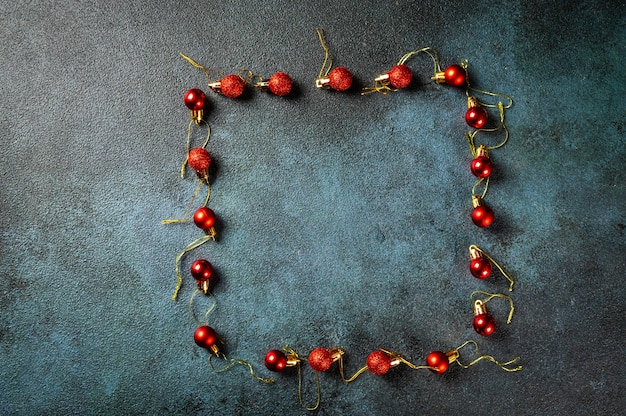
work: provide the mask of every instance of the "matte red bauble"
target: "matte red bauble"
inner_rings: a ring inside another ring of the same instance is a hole
[[[471,107],[467,110],[465,117],[466,123],[470,126],[477,129],[483,128],[486,123],[488,118],[488,113],[483,107],[479,106]]]
[[[196,111],[203,110],[205,103],[205,93],[199,89],[194,88],[187,91],[184,96],[184,102],[185,106],[191,110]]]
[[[381,351],[374,351],[367,357],[366,364],[369,371],[376,375],[383,375],[387,373],[391,367],[391,359],[388,354]]]
[[[446,68],[444,72],[445,80],[448,85],[455,86],[463,86],[466,82],[466,73],[465,69],[461,66],[457,64],[453,64]]]
[[[492,172],[493,166],[490,158],[486,156],[479,156],[472,160],[470,167],[472,173],[479,178],[486,178],[490,176]]]
[[[193,219],[196,226],[201,229],[206,231],[211,229],[215,225],[216,219],[215,213],[211,209],[207,207],[202,207],[195,211]]]
[[[484,336],[488,336],[492,334],[495,330],[496,326],[496,322],[494,318],[490,314],[486,313],[482,313],[474,317],[473,324],[475,331],[479,334]]]
[[[328,75],[329,80],[329,84],[331,88],[337,91],[344,91],[350,88],[351,84],[352,86],[353,77],[351,73],[347,68],[343,67],[337,67],[331,71]]]
[[[408,66],[400,64],[393,67],[389,72],[389,81],[392,86],[399,89],[405,88],[409,86],[412,81],[413,76],[412,72]]]
[[[488,227],[493,223],[494,219],[494,214],[492,210],[488,206],[484,205],[478,205],[472,212],[471,217],[474,224],[482,228]]]
[[[286,354],[279,350],[271,350],[266,354],[264,362],[266,367],[271,371],[280,372],[286,368],[288,360]]]
[[[237,98],[243,94],[245,84],[243,79],[239,75],[231,74],[224,77],[221,81],[220,87],[222,94],[229,98]]]
[[[211,156],[209,152],[204,148],[198,147],[190,150],[188,154],[188,163],[191,168],[198,173],[205,174],[209,167],[211,163]]]
[[[197,328],[194,334],[194,340],[197,345],[201,347],[209,349],[211,347],[216,343],[217,339],[217,335],[215,331],[210,327],[205,325]]]
[[[268,82],[268,87],[272,93],[278,96],[284,96],[288,95],[291,91],[293,86],[293,82],[289,75],[284,72],[278,72],[271,76]]]
[[[438,374],[441,374],[448,370],[449,364],[448,356],[444,353],[440,351],[434,351],[429,354],[426,359],[426,364],[430,367],[434,367],[430,370]]]
[[[325,372],[329,370],[333,363],[333,359],[332,355],[328,349],[322,348],[315,348],[309,355],[308,360],[309,364],[313,370],[320,372]]]
[[[211,278],[213,274],[213,268],[210,262],[204,259],[198,259],[191,264],[190,272],[193,278],[198,281],[205,281]]]

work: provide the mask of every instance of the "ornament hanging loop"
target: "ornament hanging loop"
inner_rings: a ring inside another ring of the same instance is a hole
[[[508,272],[497,262],[487,253],[476,245],[472,244],[469,248],[470,257],[474,256],[474,253],[477,252],[481,254],[485,257],[496,266],[501,273],[510,283],[509,287],[509,291],[513,290],[514,281]]]
[[[479,350],[478,345],[475,340],[469,340],[453,350],[460,358],[460,350],[470,344],[474,345],[475,353],[480,356],[475,359],[468,364],[462,364],[458,358],[454,361],[460,366],[466,369],[479,362],[479,361],[486,360],[492,362],[505,371],[510,372],[514,372],[522,370],[523,366],[520,365],[516,367],[509,367],[510,365],[515,363],[519,361],[521,357],[516,357],[511,360],[504,362],[500,362],[493,357],[488,355],[481,355]]]
[[[209,354],[208,361],[213,372],[218,373],[226,372],[232,368],[237,365],[242,365],[248,368],[252,377],[262,382],[269,384],[276,382],[273,378],[266,378],[258,376],[254,370],[253,366],[248,362],[244,360],[238,359],[227,358],[224,354],[220,352],[216,357],[222,359],[228,363],[225,366],[220,368],[215,367],[212,360],[214,356]]]
[[[507,320],[507,324],[510,324],[513,316],[514,310],[514,306],[513,301],[511,297],[507,295],[498,293],[492,293],[481,291],[475,291],[470,294],[470,299],[474,304],[474,310],[475,314],[486,313],[486,309],[484,305],[495,297],[504,299],[508,301],[510,306],[509,310],[509,314]],[[480,294],[487,296],[487,298],[482,300],[478,299],[474,300],[475,295]]]

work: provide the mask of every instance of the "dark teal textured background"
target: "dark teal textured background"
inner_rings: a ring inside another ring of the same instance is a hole
[[[269,374],[261,364],[265,351],[288,344],[304,355],[317,346],[345,348],[347,374],[362,366],[368,353],[384,346],[419,364],[431,350],[453,348],[476,335],[471,327],[471,290],[507,291],[502,276],[483,282],[469,276],[467,246],[477,243],[502,263],[516,278],[514,322],[504,327],[505,304],[490,303],[502,329],[496,337],[478,340],[483,352],[505,360],[520,354],[525,370],[509,374],[486,362],[440,376],[402,366],[379,378],[367,373],[346,386],[334,370],[322,376],[321,415],[363,414],[502,415],[620,414],[626,412],[624,395],[626,167],[625,120],[626,7],[624,2],[500,1],[485,2],[397,1],[181,1],[168,4],[143,1],[0,1],[0,122],[1,151],[0,238],[0,414],[34,415],[41,414],[222,414],[267,415],[305,414],[297,402],[295,372],[279,374],[274,385],[258,383],[242,367],[215,375],[191,337],[195,328],[187,303],[193,287],[187,274],[179,302],[172,302],[175,255],[199,234],[192,225],[160,225],[162,219],[181,216],[196,184],[192,176],[182,181],[177,173],[184,156],[188,110],[182,106],[182,94],[191,87],[207,88],[203,74],[178,57],[179,51],[228,74],[244,66],[266,76],[283,69],[294,78],[299,92],[287,100],[254,91],[236,102],[208,92],[214,176],[210,205],[220,217],[221,238],[185,258],[183,270],[200,255],[212,261],[221,279],[214,289],[218,304],[209,321],[227,341],[228,355],[251,361],[262,376]],[[462,91],[429,82],[432,66],[426,56],[409,61],[418,78],[412,89],[387,96],[332,93],[313,87],[323,58],[314,27],[323,27],[336,64],[351,68],[360,87],[397,61],[405,52],[427,46],[437,49],[445,66],[467,58],[474,86],[512,95],[515,104],[507,114],[511,142],[492,154],[496,169],[487,198],[498,218],[491,229],[477,229],[469,220],[471,185]],[[304,370],[306,400],[314,401],[311,372]]]

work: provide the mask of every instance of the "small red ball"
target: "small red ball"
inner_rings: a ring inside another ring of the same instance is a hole
[[[266,367],[271,371],[279,372],[283,371],[286,367],[287,363],[287,357],[282,351],[278,350],[271,350],[266,354],[264,362]]]
[[[384,375],[390,370],[391,366],[391,360],[388,354],[381,351],[373,351],[368,357],[366,361],[367,366],[369,371],[376,375]]]
[[[465,69],[461,66],[457,64],[453,64],[446,68],[444,72],[445,80],[448,85],[455,86],[461,86],[466,83],[466,73]]]
[[[231,74],[224,77],[221,81],[221,90],[222,94],[229,98],[237,98],[243,94],[245,84],[243,79],[239,75]]]
[[[217,335],[215,331],[210,327],[205,325],[197,328],[194,334],[194,340],[197,345],[203,348],[209,348],[215,344],[217,340]]]
[[[408,66],[400,64],[393,67],[389,72],[389,81],[392,86],[399,89],[405,88],[409,86],[412,80],[413,76],[412,72]]]
[[[209,167],[211,163],[211,156],[209,152],[204,148],[198,147],[199,148],[194,148],[189,151],[187,160],[190,167],[194,170],[199,173],[205,173]]]
[[[486,123],[488,118],[488,113],[483,107],[479,106],[471,107],[467,110],[465,117],[466,123],[470,126],[474,128],[479,129],[483,127]]]
[[[269,78],[268,84],[270,91],[274,94],[278,96],[284,96],[288,95],[291,91],[293,86],[293,82],[289,75],[284,72],[278,72],[273,75]]]
[[[333,363],[333,359],[331,353],[327,349],[323,348],[315,348],[309,355],[308,360],[309,364],[313,370],[320,372],[325,372],[329,370]]]
[[[444,352],[438,351],[434,351],[429,354],[426,359],[426,362],[429,367],[433,367],[431,371],[438,374],[441,374],[448,370],[449,362],[448,358]]]
[[[471,215],[472,221],[479,227],[484,228],[489,226],[493,223],[494,219],[494,213],[488,206],[482,205],[477,207],[473,211]]]
[[[216,216],[214,212],[209,208],[205,207],[201,207],[195,211],[193,219],[196,226],[201,229],[206,231],[213,227],[214,227],[216,220]]]
[[[208,261],[204,259],[198,259],[191,264],[190,272],[193,278],[198,281],[205,281],[211,278],[213,273],[213,269],[212,264]]]
[[[194,88],[187,91],[184,96],[184,102],[185,106],[192,110],[197,111],[203,109],[205,104],[205,93],[199,89]]]
[[[491,262],[487,258],[483,257],[478,257],[471,260],[470,263],[470,271],[473,276],[479,279],[485,279],[490,276],[492,269]]]
[[[495,319],[488,313],[483,313],[485,314],[480,314],[475,316],[473,322],[473,326],[476,332],[481,335],[485,336],[489,336],[495,331],[496,325]]]
[[[347,68],[343,67],[337,67],[331,71],[328,75],[329,79],[329,84],[331,88],[337,91],[344,91],[350,88],[353,80],[353,77],[351,73]]]
[[[492,172],[493,166],[490,158],[486,156],[479,156],[472,160],[470,167],[472,173],[479,178],[486,178],[490,176]]]

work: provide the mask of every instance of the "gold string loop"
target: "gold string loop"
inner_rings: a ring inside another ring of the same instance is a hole
[[[514,306],[513,301],[511,297],[507,295],[498,293],[491,293],[477,290],[472,292],[470,296],[470,300],[474,303],[474,296],[477,294],[481,294],[487,296],[487,298],[481,301],[484,305],[492,299],[498,297],[506,300],[509,302],[510,308],[509,314],[507,320],[507,324],[510,324],[513,316],[514,310]]]
[[[473,244],[469,246],[470,256],[474,250],[480,253],[496,266],[503,276],[510,282],[509,291],[513,290],[514,281],[508,272],[497,262],[487,253],[476,245]]]
[[[331,55],[329,49],[326,44],[324,38],[324,33],[320,28],[316,28],[316,32],[318,36],[321,46],[325,53],[325,57],[321,68],[318,77],[318,79],[328,76],[333,64]]]
[[[508,367],[510,365],[515,363],[520,360],[519,356],[512,359],[508,361],[502,363],[497,360],[493,357],[488,355],[481,355],[479,350],[478,345],[474,340],[468,340],[455,349],[456,353],[457,352],[469,344],[473,344],[475,348],[475,353],[480,356],[475,359],[468,364],[462,364],[458,358],[454,361],[460,366],[466,369],[482,360],[486,360],[492,362],[505,371],[510,372],[514,372],[522,370],[523,366],[520,365],[512,368]]]
[[[208,317],[211,312],[215,309],[216,305],[216,300],[213,294],[209,290],[205,293],[211,298],[211,304],[205,313],[202,322],[196,317],[193,304],[194,299],[197,295],[203,291],[196,289],[190,298],[189,305],[190,313],[195,322],[201,325],[203,324],[208,325]]]
[[[219,353],[217,357],[222,359],[228,363],[223,368],[216,368],[212,361],[213,355],[209,354],[208,361],[213,372],[217,373],[221,373],[229,370],[235,366],[240,365],[248,367],[249,370],[252,377],[262,382],[270,384],[276,381],[272,378],[266,378],[258,376],[254,370],[253,366],[248,362],[241,359],[237,359],[227,358],[223,353]]]

